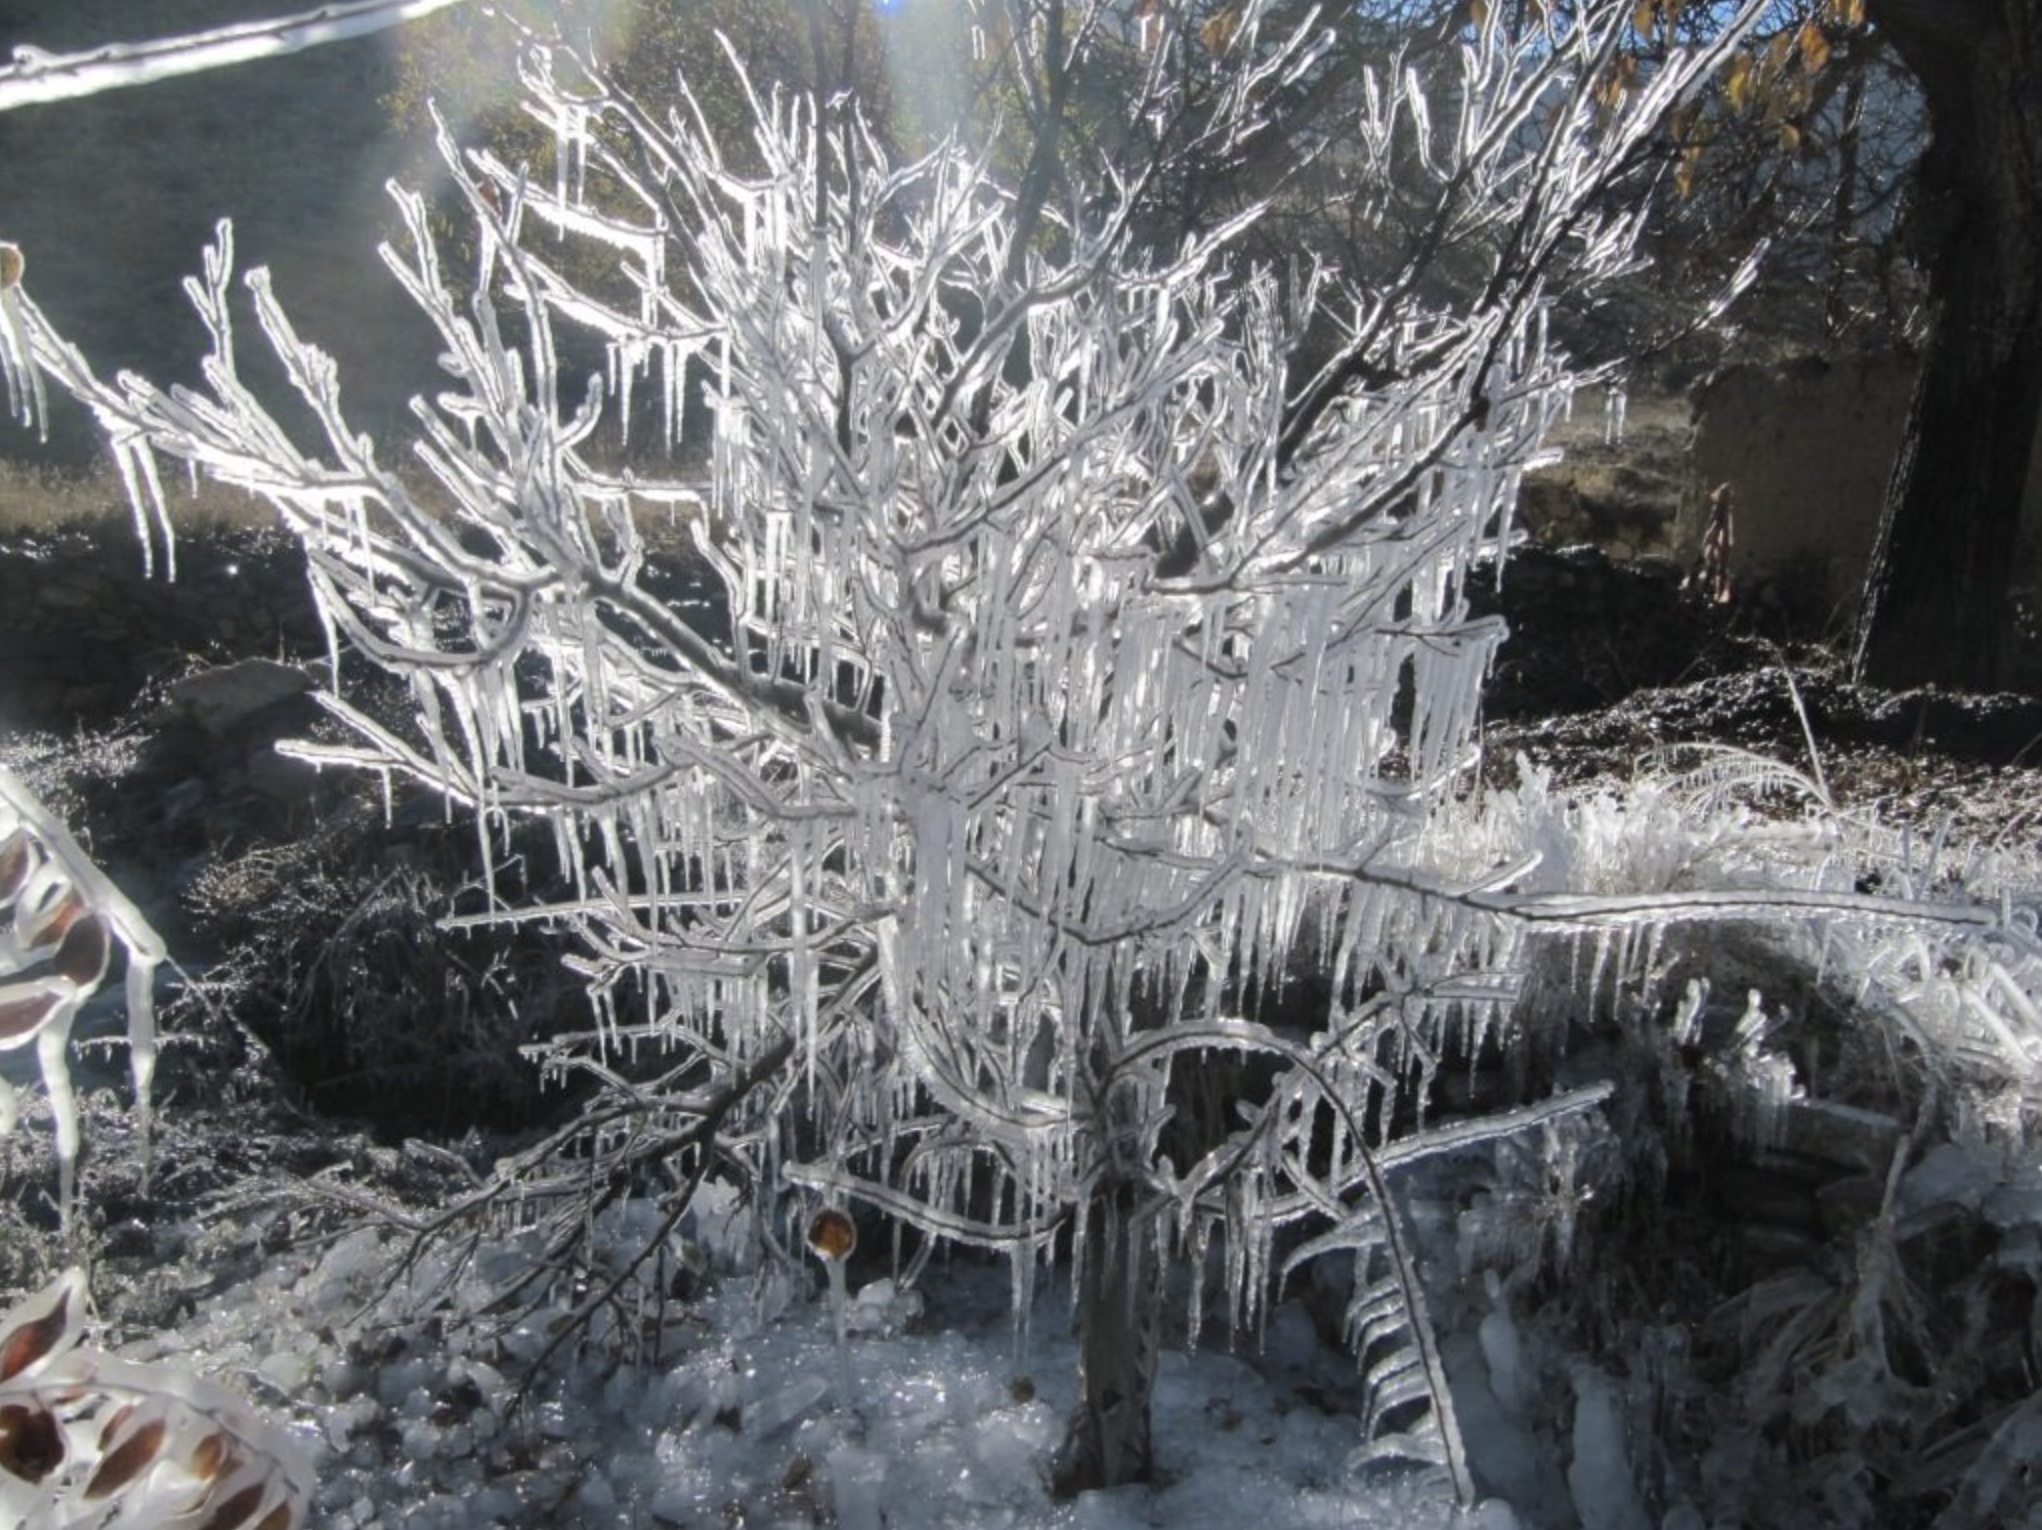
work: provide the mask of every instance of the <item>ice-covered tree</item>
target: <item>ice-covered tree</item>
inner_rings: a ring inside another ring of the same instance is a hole
[[[1473,1127],[1429,1117],[1431,1074],[1509,1003],[1515,934],[1471,890],[1489,868],[1430,817],[1469,759],[1481,681],[1503,629],[1466,610],[1469,569],[1506,553],[1515,488],[1569,399],[1567,363],[1545,343],[1549,305],[1625,268],[1637,219],[1615,183],[1649,157],[1654,124],[1720,59],[1681,53],[1619,92],[1609,86],[1631,7],[1479,7],[1449,79],[1426,82],[1386,57],[1348,137],[1315,145],[1406,223],[1405,267],[1364,288],[1327,269],[1253,270],[1232,257],[1254,211],[1161,247],[1135,216],[1186,148],[1221,157],[1322,63],[1317,24],[1275,27],[1253,0],[1185,39],[1172,7],[1046,3],[1003,32],[1059,71],[1109,53],[1136,70],[1127,159],[1069,195],[1051,141],[1015,188],[961,141],[895,164],[847,102],[761,94],[743,171],[683,95],[671,112],[625,97],[565,42],[533,43],[525,83],[556,150],[536,169],[444,146],[480,252],[476,270],[444,271],[419,198],[397,194],[411,244],[383,254],[442,341],[447,388],[418,404],[403,469],[347,424],[335,370],[252,271],[256,319],[311,415],[279,421],[239,371],[227,231],[190,292],[215,341],[200,391],[98,379],[11,283],[0,330],[19,403],[45,373],[96,411],[137,494],[155,496],[159,453],[269,498],[303,539],[335,651],[333,708],[357,742],[314,755],[418,778],[473,811],[489,858],[524,824],[551,836],[560,884],[487,917],[550,919],[579,934],[595,1020],[547,1054],[602,1086],[571,1135],[582,1161],[532,1194],[571,1180],[575,1225],[649,1164],[682,1164],[670,1216],[717,1161],[779,1191],[863,1202],[938,1238],[1006,1251],[1022,1311],[1043,1259],[1075,1262],[1084,1374],[1064,1477],[1086,1487],[1144,1474],[1165,1260],[1220,1266],[1234,1319],[1252,1320],[1284,1254],[1355,1253],[1351,1331],[1371,1371],[1370,1448],[1438,1459],[1471,1492],[1389,1176],[1418,1155],[1585,1108],[1590,1090]],[[341,683],[347,649],[409,684],[408,724],[354,706]],[[1486,262],[1478,302],[1447,312],[1424,305],[1428,260]],[[719,600],[682,603],[660,525],[681,525]],[[1279,1025],[1268,997],[1307,959],[1326,974],[1317,1012]],[[1316,372],[1295,364],[1306,323],[1331,318],[1342,337]],[[1220,1112],[1190,1108],[1215,1059],[1237,1059]],[[609,361],[584,380],[562,358],[593,338]],[[613,277],[579,281],[588,248],[610,252]],[[704,442],[682,438],[695,396],[714,423]]]

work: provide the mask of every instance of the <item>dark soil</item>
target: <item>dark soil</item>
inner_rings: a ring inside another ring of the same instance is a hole
[[[1498,590],[1492,571],[1473,590],[1477,605],[1504,615],[1511,628],[1487,702],[1485,757],[1491,770],[1507,777],[1521,753],[1562,784],[1629,778],[1665,752],[1689,745],[1735,746],[1793,765],[1826,787],[1836,805],[1930,833],[1997,844],[2042,835],[2042,699],[2020,694],[1966,695],[1928,689],[1897,693],[1849,684],[1837,655],[1819,645],[1758,632],[1743,611],[1706,604],[1682,588],[1676,573],[1662,563],[1616,564],[1591,548],[1560,551],[1525,550],[1513,556]]]

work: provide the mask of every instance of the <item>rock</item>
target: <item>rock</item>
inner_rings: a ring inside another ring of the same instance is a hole
[[[264,659],[248,659],[194,674],[171,684],[166,691],[167,706],[172,715],[183,717],[216,736],[223,736],[262,710],[310,691],[316,682],[301,668]]]
[[[291,806],[310,800],[320,788],[320,774],[312,766],[279,753],[273,743],[256,750],[246,761],[246,783],[252,792],[278,805]]]

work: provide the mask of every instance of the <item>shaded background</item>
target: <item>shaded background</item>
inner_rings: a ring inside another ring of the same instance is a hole
[[[220,216],[234,219],[237,267],[270,266],[279,295],[302,335],[335,355],[353,426],[385,438],[409,396],[434,376],[432,335],[373,252],[397,227],[385,184],[393,175],[415,185],[430,169],[429,149],[396,132],[383,98],[396,86],[396,32],[385,32],[253,64],[0,114],[0,237],[23,247],[31,295],[104,376],[132,367],[160,383],[193,382],[207,341],[180,287],[183,278],[202,269],[202,252]],[[25,44],[56,53],[177,34],[288,12],[274,0],[0,0],[0,55]],[[72,402],[54,398],[48,442],[0,421],[0,456],[84,463],[102,451],[88,417]],[[262,385],[266,354],[245,301],[244,371]],[[272,364],[265,392],[286,388]]]

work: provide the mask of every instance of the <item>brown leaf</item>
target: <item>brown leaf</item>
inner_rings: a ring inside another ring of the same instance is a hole
[[[19,247],[11,243],[0,242],[0,289],[16,287],[20,282],[25,271],[25,258]]]
[[[9,1047],[23,1043],[35,1035],[52,1017],[64,1001],[64,995],[40,991],[24,998],[0,999],[0,1047]],[[0,1379],[4,1379],[4,1372],[0,1372]]]
[[[55,970],[84,990],[94,987],[105,974],[110,956],[110,937],[105,920],[96,913],[77,921],[65,932],[54,961]]]
[[[0,841],[0,904],[12,903],[23,887],[33,866],[32,841],[26,830],[17,828]]]
[[[1201,29],[1201,39],[1208,52],[1216,57],[1223,55],[1231,45],[1239,27],[1240,17],[1232,9],[1216,13]]]
[[[75,1271],[60,1278],[57,1283],[23,1305],[28,1306],[55,1293],[54,1301],[49,1311],[39,1318],[21,1323],[0,1337],[0,1381],[8,1380],[22,1373],[60,1347],[71,1319],[71,1300],[77,1280]]]
[[[39,1483],[62,1464],[66,1451],[62,1430],[55,1416],[46,1409],[33,1405],[9,1404],[0,1407],[0,1468],[27,1482]]]
[[[209,1481],[223,1474],[223,1468],[232,1461],[230,1437],[223,1432],[215,1431],[200,1439],[191,1452],[188,1468],[192,1476],[202,1481]]]
[[[252,1530],[288,1530],[294,1519],[291,1503],[286,1499],[275,1506],[254,1526]]]
[[[159,1417],[149,1421],[133,1432],[114,1449],[104,1456],[88,1481],[83,1493],[85,1501],[92,1501],[113,1495],[127,1487],[148,1470],[159,1458],[167,1430],[167,1422]]]
[[[87,912],[87,904],[75,888],[66,887],[56,902],[31,916],[21,930],[25,945],[32,950],[57,944],[79,918]]]
[[[814,1215],[807,1229],[807,1240],[812,1251],[826,1260],[840,1260],[848,1257],[855,1248],[857,1239],[855,1224],[843,1211],[833,1208],[825,1208]]]
[[[259,1482],[247,1485],[220,1503],[199,1530],[240,1530],[262,1502],[266,1489],[266,1484]]]
[[[125,1428],[137,1411],[139,1404],[131,1402],[121,1406],[105,1419],[101,1426],[98,1442],[98,1447],[103,1453]]]

